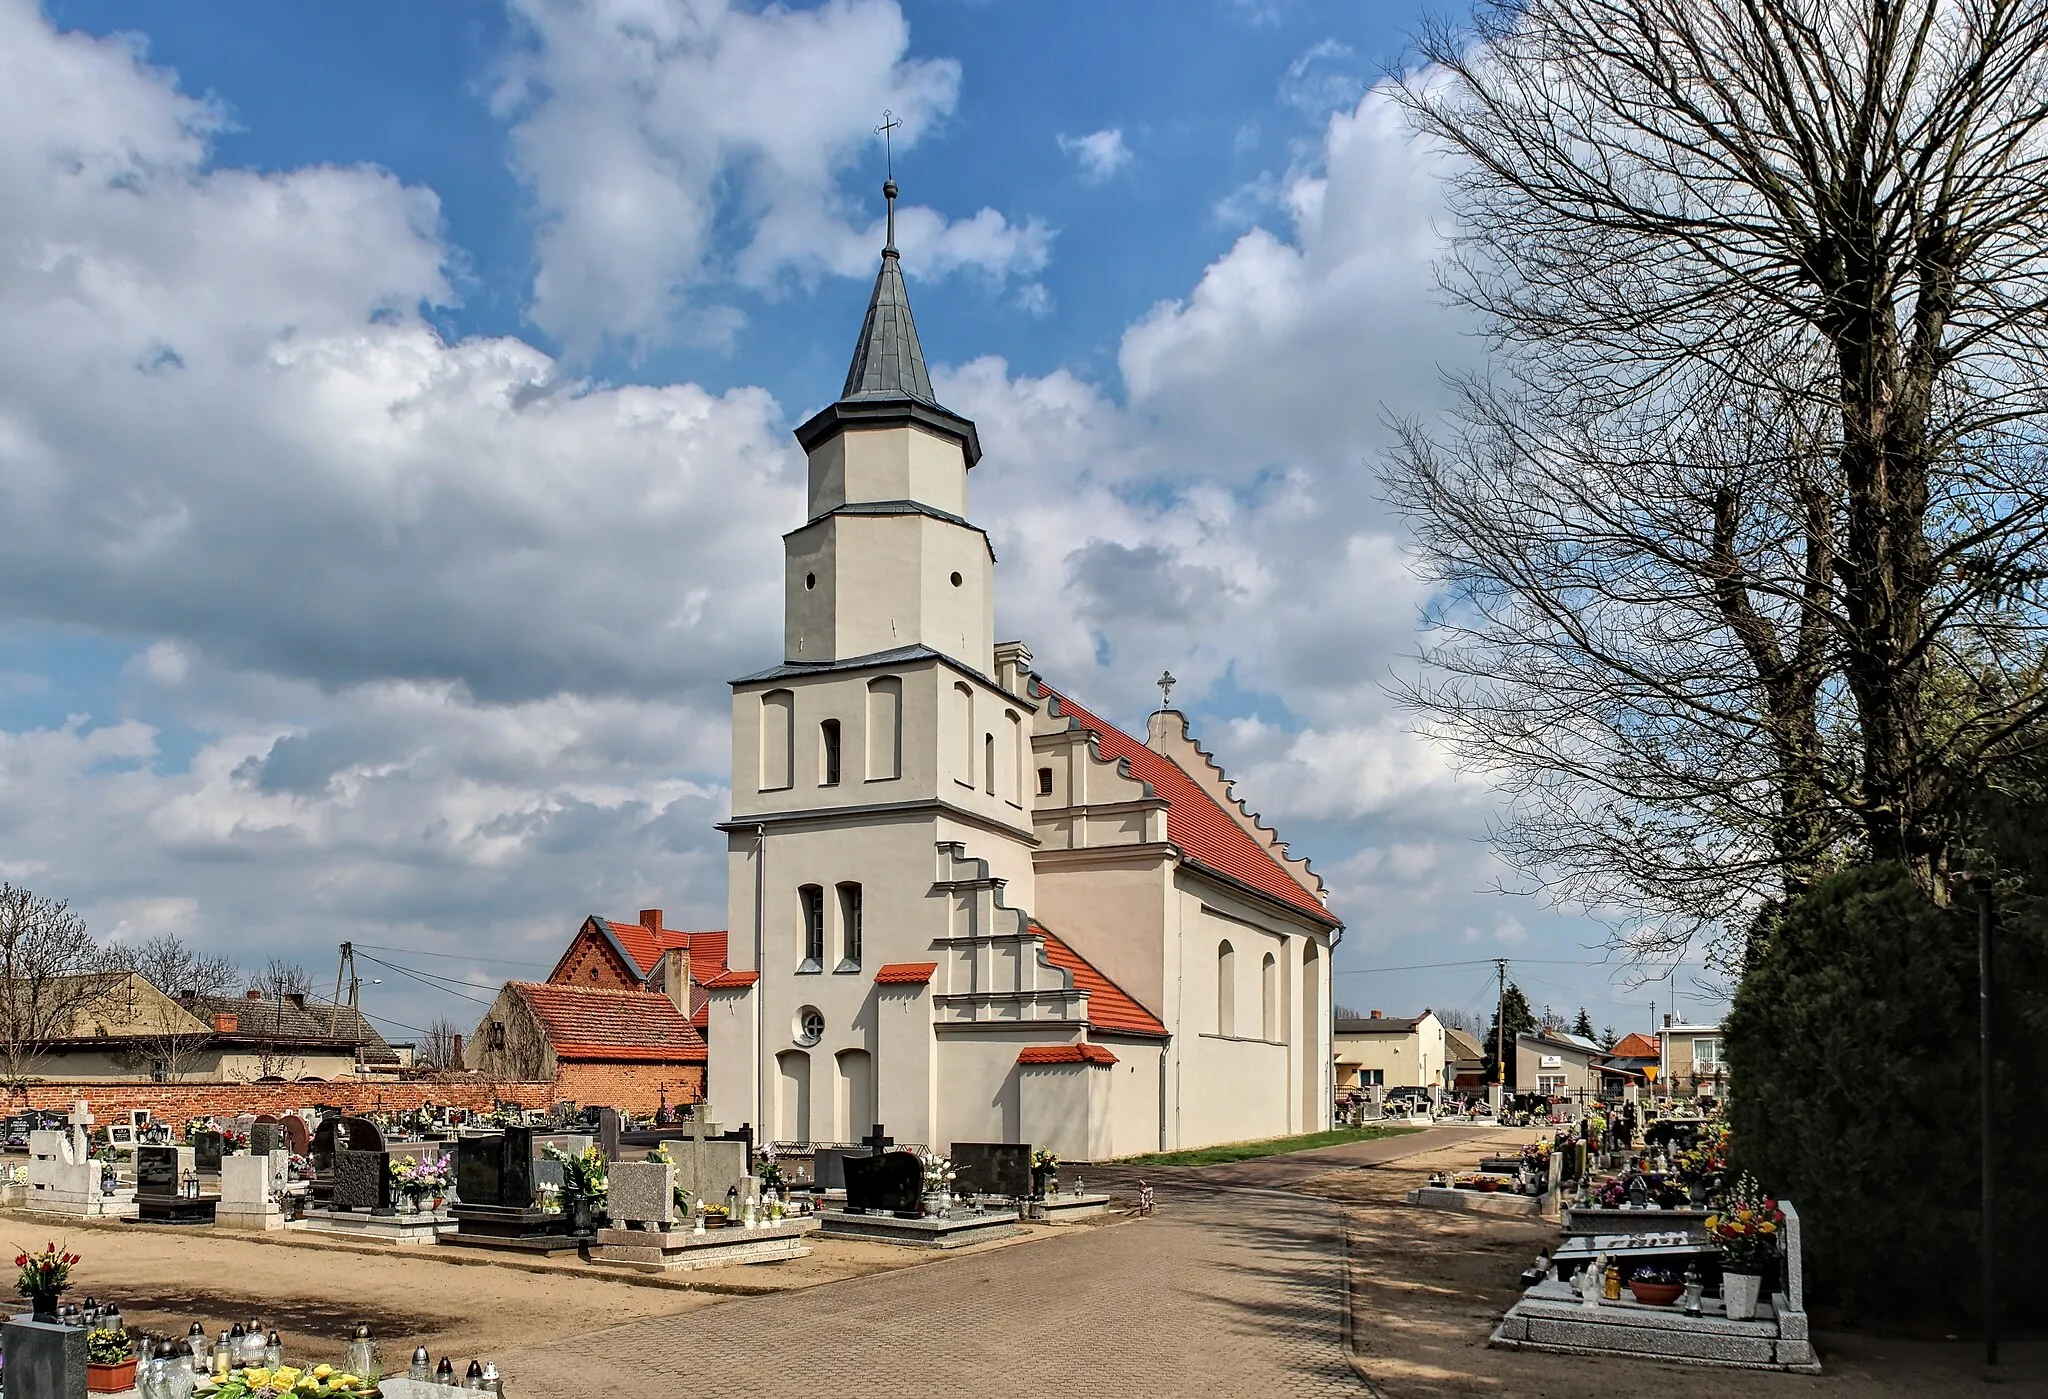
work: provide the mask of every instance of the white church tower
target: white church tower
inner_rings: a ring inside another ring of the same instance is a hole
[[[734,682],[727,972],[708,981],[708,1098],[718,1118],[782,1142],[855,1142],[879,1122],[898,1143],[1025,1142],[1084,1160],[1317,1129],[1330,1121],[1329,954],[1342,930],[1317,876],[1247,809],[1177,712],[1161,707],[1142,741],[1099,719],[1034,676],[1023,644],[994,642],[993,549],[969,514],[968,479],[981,454],[974,424],[936,402],[894,246],[892,180],[888,243],[840,398],[796,429],[809,463],[806,522],[786,535],[783,663]]]
[[[967,516],[967,476],[981,455],[975,425],[936,402],[894,248],[892,180],[889,239],[841,397],[796,430],[809,461],[808,521],[786,536],[784,664],[734,683],[729,909],[732,973],[714,990],[711,1101],[725,1121],[751,1120],[778,1140],[854,1141],[880,1120],[902,1141],[935,1141],[965,1125],[939,1122],[932,983],[969,996],[946,1012],[972,1024],[976,987],[999,999],[1010,1021],[1033,1018],[1038,989],[1063,1000],[1069,979],[1027,953],[1028,933],[1005,895],[1028,904],[1034,840],[1025,787],[1034,703],[1023,696],[1018,647],[999,657],[993,642],[992,547]],[[1005,1070],[1017,1053],[1014,1035],[991,1051]],[[938,961],[968,962],[961,987]]]

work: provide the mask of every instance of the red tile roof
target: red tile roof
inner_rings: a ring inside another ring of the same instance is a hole
[[[1165,1038],[1168,1032],[1162,1022],[1056,936],[1040,925],[1033,923],[1030,931],[1043,937],[1047,959],[1052,965],[1070,973],[1077,989],[1088,992],[1087,1011],[1090,1026],[1100,1030]]]
[[[1019,1052],[1018,1064],[1045,1064],[1090,1063],[1109,1065],[1117,1062],[1116,1056],[1106,1048],[1092,1044],[1028,1047]]]
[[[876,984],[887,985],[928,984],[936,972],[937,962],[886,964],[879,969],[875,978]]]
[[[706,1042],[666,997],[656,993],[540,983],[511,983],[540,1021],[558,1059],[645,1062],[705,1062]]]
[[[1630,1059],[1657,1059],[1661,1058],[1660,1047],[1657,1041],[1639,1033],[1631,1033],[1618,1042],[1609,1052],[1612,1057]]]
[[[754,985],[759,979],[759,972],[743,970],[727,970],[703,983],[707,990],[735,989]]]
[[[636,963],[643,976],[651,973],[661,954],[672,949],[686,950],[690,955],[693,981],[701,983],[725,968],[727,955],[727,935],[724,930],[688,931],[669,929],[650,929],[643,924],[601,919]]]
[[[1342,924],[1323,905],[1319,898],[1301,885],[1273,856],[1180,766],[1041,683],[1041,688],[1056,701],[1060,715],[1070,715],[1095,736],[1097,745],[1105,758],[1126,760],[1133,776],[1149,785],[1156,795],[1168,801],[1168,837],[1189,859],[1311,915],[1316,920],[1332,927]]]

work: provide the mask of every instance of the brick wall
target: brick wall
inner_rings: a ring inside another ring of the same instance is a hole
[[[656,1112],[664,1099],[671,1106],[700,1101],[704,1098],[704,1068],[700,1065],[593,1063],[571,1062],[560,1065],[555,1085],[560,1098],[586,1105],[602,1104],[637,1113]]]
[[[133,1108],[147,1108],[156,1118],[177,1121],[200,1115],[274,1112],[329,1103],[350,1112],[411,1110],[427,1102],[487,1110],[496,1100],[515,1102],[525,1107],[542,1108],[573,1094],[559,1091],[553,1083],[467,1082],[323,1082],[256,1084],[208,1082],[164,1083],[144,1080],[30,1084],[25,1090],[0,1094],[0,1112],[39,1109],[62,1112],[83,1097],[100,1123]],[[579,1102],[598,1102],[602,1099],[583,1098]]]
[[[563,960],[560,974],[549,979],[557,983],[623,990],[643,990],[643,978],[637,968],[628,967],[603,936],[580,929],[577,937]]]

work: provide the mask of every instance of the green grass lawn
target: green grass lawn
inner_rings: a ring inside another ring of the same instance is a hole
[[[1376,1126],[1360,1128],[1344,1128],[1308,1134],[1224,1145],[1192,1150],[1142,1155],[1119,1159],[1118,1165],[1212,1165],[1247,1160],[1317,1148],[1377,1140],[1417,1132],[1423,1128],[1410,1126]]]

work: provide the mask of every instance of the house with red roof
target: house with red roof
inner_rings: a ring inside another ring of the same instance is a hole
[[[793,1142],[855,1142],[878,1122],[900,1143],[1023,1142],[1083,1161],[1322,1129],[1332,1117],[1329,953],[1343,931],[1320,879],[1239,798],[1220,764],[1193,739],[1184,715],[1162,705],[1135,734],[1034,673],[1026,645],[995,640],[995,549],[968,514],[967,479],[982,457],[977,426],[936,400],[891,236],[840,396],[795,430],[809,463],[805,521],[784,536],[785,613],[782,660],[734,682],[726,971],[705,981],[710,1099],[720,1120],[758,1123],[764,1137]]]
[[[465,1066],[491,1077],[513,1081],[554,1081],[563,1099],[641,1112],[701,1101],[704,1096],[709,985],[726,972],[725,932],[668,929],[662,909],[642,909],[636,923],[590,915],[583,921],[544,983],[508,982],[462,1048]]]

